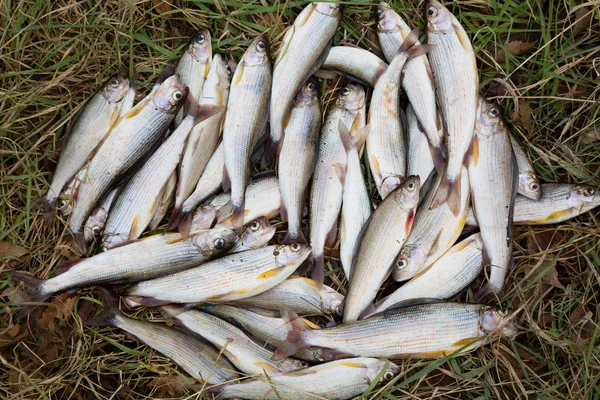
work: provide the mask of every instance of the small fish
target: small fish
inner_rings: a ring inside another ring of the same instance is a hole
[[[437,101],[446,129],[447,164],[443,175],[443,179],[437,190],[437,195],[432,207],[437,207],[448,201],[450,209],[456,216],[459,212],[462,198],[461,191],[460,177],[462,166],[466,164],[466,156],[471,143],[476,117],[479,82],[475,54],[468,36],[456,17],[438,1],[428,0],[425,5],[425,15],[427,22],[427,43],[437,45],[428,55],[435,85]]]
[[[274,360],[289,356],[306,347],[313,346],[322,348],[322,356],[326,359],[335,359],[356,357],[419,358],[437,358],[457,352],[464,353],[491,342],[496,338],[504,336],[508,337],[515,336],[518,332],[511,318],[486,305],[445,302],[438,300],[419,299],[387,310],[360,321],[317,330],[310,329],[291,311],[286,311],[283,317],[287,320],[288,336],[285,343],[275,351]]]
[[[578,216],[595,208],[600,205],[600,192],[592,186],[566,183],[544,183],[541,190],[542,194],[540,200],[533,200],[523,196],[517,195],[515,200],[513,216],[513,225],[544,225],[560,223]],[[471,208],[467,214],[466,225],[471,226],[478,226],[478,222]]]
[[[71,122],[63,144],[61,154],[53,176],[49,191],[33,203],[33,209],[43,210],[46,222],[51,223],[54,217],[54,208],[60,194],[65,186],[87,162],[90,157],[120,116],[128,112],[133,105],[135,94],[135,82],[116,73],[106,81],[100,91],[91,97]]]
[[[306,192],[314,167],[316,159],[316,150],[318,145],[322,115],[315,81],[311,78],[299,91],[292,105],[289,122],[285,129],[285,136],[278,159],[278,172],[281,197],[282,219],[288,221],[288,230],[283,242],[290,243],[295,241],[306,242],[301,226],[302,215],[305,203]]]
[[[418,177],[411,176],[400,186],[388,195],[373,213],[366,225],[356,248],[344,309],[344,323],[356,321],[365,310],[374,300],[378,291],[390,273],[393,261],[410,232],[414,218],[419,196],[420,182]]]
[[[186,50],[181,57],[174,72],[178,74],[182,81],[189,88],[189,94],[195,101],[199,101],[201,94],[211,66],[212,49],[211,42],[211,35],[209,29],[201,28],[190,41]],[[174,123],[176,129],[183,120],[188,111],[184,105],[175,116]]]
[[[250,175],[250,169],[251,155],[255,141],[267,119],[268,113],[269,90],[272,79],[270,51],[267,36],[263,34],[255,39],[249,47],[238,65],[232,80],[227,108],[231,111],[225,115],[223,134],[224,155],[225,163],[224,173],[228,178],[228,182],[224,179],[223,185],[226,190],[231,188],[232,203],[234,211],[231,217],[231,222],[236,230],[241,230],[243,223],[245,192]]]
[[[209,341],[223,353],[236,368],[248,375],[262,375],[266,374],[270,376],[305,368],[309,365],[305,362],[289,358],[278,361],[271,361],[273,353],[255,342],[250,338],[239,328],[210,314],[194,310],[186,310],[180,307],[170,306],[163,306],[160,311],[166,316],[174,320],[176,324]]]
[[[333,71],[351,79],[357,80],[361,83],[373,87],[381,74],[387,69],[388,65],[382,60],[370,51],[356,47],[344,46],[332,46],[321,68],[328,71]]]
[[[265,247],[275,234],[276,227],[271,225],[268,219],[264,217],[259,217],[246,225],[240,236],[240,239],[236,245],[232,248],[230,252],[233,253]]]
[[[192,268],[169,275],[137,283],[126,290],[126,295],[143,305],[152,306],[175,303],[227,302],[252,296],[266,291],[282,282],[298,268],[310,253],[310,246],[294,243],[289,245],[274,245],[233,254],[203,264],[197,268]]]
[[[324,285],[320,288],[314,280],[302,277],[292,276],[269,290],[257,295],[233,302],[232,304],[247,307],[256,307],[279,311],[282,306],[286,307],[301,315],[316,315],[321,314],[337,316],[341,316],[343,312],[343,306],[344,296],[339,293],[331,287]]]
[[[379,381],[388,382],[400,372],[400,367],[388,361],[371,358],[353,358],[351,359],[334,361],[310,367],[302,370],[266,378],[255,378],[239,383],[230,383],[210,388],[208,391],[217,395],[219,399],[246,398],[272,400],[288,399],[303,400],[326,399],[346,399],[357,398]]]
[[[230,381],[238,377],[234,366],[211,345],[199,337],[165,325],[129,318],[120,312],[117,298],[113,297],[103,288],[103,295],[105,312],[84,322],[86,326],[115,326],[125,331],[139,341],[169,358],[184,370],[199,383],[206,383],[212,385]]]
[[[269,156],[273,155],[284,133],[287,124],[291,106],[296,94],[310,76],[316,72],[324,62],[341,19],[340,5],[335,3],[315,2],[306,6],[296,18],[293,25],[288,28],[274,64],[273,83],[271,90],[270,113],[270,137],[267,151]]]
[[[120,188],[118,187],[109,192],[103,199],[99,207],[93,210],[86,222],[84,228],[84,238],[87,244],[89,244],[96,240],[101,238],[110,209],[119,192]]]
[[[509,131],[510,138],[513,150],[515,155],[519,173],[518,184],[518,193],[533,200],[539,200],[542,194],[540,181],[534,170],[531,162],[527,154],[521,146],[517,138]]]
[[[63,217],[67,217],[71,214],[76,202],[76,199],[80,184],[85,178],[87,174],[89,163],[86,163],[65,187],[59,196],[59,199],[56,205],[56,208]]]

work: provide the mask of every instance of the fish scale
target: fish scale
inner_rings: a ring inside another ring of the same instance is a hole
[[[330,50],[326,59],[321,69],[334,71],[348,75],[352,78],[356,78],[370,86],[374,86],[377,79],[381,73],[387,69],[388,65],[376,55],[367,50],[359,48],[347,46],[333,46]]]

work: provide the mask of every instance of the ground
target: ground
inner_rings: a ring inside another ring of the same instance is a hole
[[[136,71],[140,98],[146,94],[164,64],[178,56],[187,40],[197,27],[209,27],[213,35],[213,51],[231,54],[237,59],[256,34],[267,30],[274,49],[305,1],[289,1],[274,5],[269,1],[91,1],[5,0],[0,3],[0,20],[6,29],[0,34],[0,253],[3,272],[16,268],[43,278],[52,276],[58,263],[75,256],[60,219],[49,228],[29,205],[47,189],[67,123],[81,105],[111,73],[123,66]],[[500,308],[510,311],[522,332],[516,339],[496,342],[467,355],[433,361],[402,361],[400,375],[384,387],[376,387],[364,394],[364,398],[445,399],[600,399],[600,322],[599,223],[597,210],[561,224],[544,227],[515,227],[515,267],[509,276]],[[597,2],[516,0],[498,1],[459,2],[451,6],[470,36],[477,55],[482,91],[487,97],[500,103],[512,127],[525,145],[539,176],[545,181],[578,182],[599,186],[600,104],[598,100],[600,77],[600,11]],[[120,399],[167,398],[203,398],[186,388],[187,376],[167,359],[112,328],[87,328],[81,323],[101,309],[98,293],[88,289],[55,297],[23,321],[15,320],[15,307],[0,299],[0,397],[7,399],[40,398]],[[342,25],[334,44],[356,44],[381,56],[373,24],[376,2],[353,1],[345,7]],[[390,2],[412,26],[423,28],[421,1]],[[336,249],[328,259],[327,283],[343,291],[344,283]],[[0,279],[0,291],[15,284],[7,277]],[[473,294],[470,288],[460,299]],[[322,88],[330,92],[334,84]]]

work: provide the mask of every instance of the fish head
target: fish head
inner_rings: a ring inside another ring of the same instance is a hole
[[[302,107],[311,105],[315,104],[318,100],[318,94],[316,82],[314,78],[310,78],[301,88],[298,92],[294,100],[294,107]]]
[[[274,250],[273,254],[275,257],[278,266],[282,267],[289,266],[298,266],[303,263],[310,254],[312,249],[308,244],[298,243],[292,243],[288,245],[278,245]]]
[[[414,175],[408,177],[401,186],[400,186],[390,194],[400,205],[400,206],[404,211],[409,212],[412,210],[412,217],[414,217],[414,212],[416,208],[419,198],[420,180],[419,176]],[[412,220],[408,222],[412,223]]]
[[[323,286],[320,290],[320,297],[321,297],[324,310],[328,312],[332,315],[341,317],[343,315],[344,307],[344,296],[338,292],[331,288],[327,286]]]
[[[178,109],[181,104],[183,104],[188,95],[189,89],[177,74],[176,74],[169,77],[157,88],[152,97],[152,101],[156,109],[168,113],[174,114]]]
[[[128,237],[124,235],[118,234],[105,234],[101,245],[101,249],[102,251],[106,251],[128,240]],[[85,235],[85,231],[84,229],[84,233]]]
[[[227,63],[220,54],[215,54],[212,60],[210,70],[211,72],[215,71],[218,85],[221,88],[229,88],[231,83],[231,79],[233,74],[231,69]]]
[[[519,187],[523,193],[527,193],[527,197],[529,197],[535,200],[539,200],[541,197],[541,185],[536,175],[532,171],[528,171],[519,174]]]
[[[286,373],[295,371],[306,368],[310,366],[308,362],[294,359],[290,358],[286,358],[281,361],[278,365],[278,370],[282,373]]]
[[[359,110],[364,107],[365,103],[365,91],[363,87],[359,85],[350,83],[341,89],[337,102],[337,105],[349,111],[355,111]]]
[[[244,248],[253,249],[266,246],[273,237],[277,228],[271,225],[268,219],[264,217],[260,217],[246,225],[246,226],[241,235],[241,240]]]
[[[379,32],[391,32],[396,30],[398,26],[397,15],[394,11],[390,9],[388,4],[384,2],[380,2],[375,15],[377,23],[377,28]]]
[[[382,183],[380,189],[381,193],[381,197],[384,199],[392,192],[401,185],[402,181],[402,177],[393,173],[383,177]]]
[[[99,207],[92,212],[88,218],[85,224],[84,229],[84,237],[87,243],[90,243],[97,239],[101,237],[108,215],[107,211],[103,207]]]
[[[202,230],[195,232],[191,238],[192,242],[202,255],[209,257],[213,257],[217,255],[228,251],[236,244],[239,239],[236,231],[229,227],[221,225],[218,225],[214,227],[215,228]]]
[[[572,207],[577,208],[583,208],[590,209],[595,207],[600,204],[600,192],[595,188],[591,186],[587,185],[574,185],[571,189],[569,193],[569,203]]]
[[[118,74],[113,74],[107,81],[104,86],[102,94],[110,103],[118,103],[124,98],[128,91],[130,87],[130,80],[125,76]]]
[[[199,206],[196,210],[193,215],[191,227],[191,231],[195,231],[199,230],[208,229],[212,227],[217,217],[217,211],[213,205],[208,204],[204,204]]]
[[[509,317],[503,313],[490,307],[482,309],[482,314],[480,318],[480,330],[482,334],[486,334],[512,337],[519,333],[512,317]]]
[[[194,59],[200,62],[206,62],[212,57],[211,35],[208,29],[203,28],[199,30],[193,38],[189,46],[189,50],[188,50]]]
[[[502,112],[498,104],[487,101],[483,97],[479,97],[477,111],[477,116],[475,126],[475,134],[482,138],[489,137],[497,133],[506,132],[507,128],[503,118]]]
[[[381,373],[381,382],[388,382],[400,373],[400,368],[395,364],[389,361],[377,360],[371,364],[367,364],[367,377],[369,382],[373,382]]]
[[[244,63],[246,67],[258,66],[267,64],[271,62],[270,48],[268,38],[264,33],[260,35],[253,41],[244,55]]]
[[[454,31],[453,21],[454,17],[440,2],[433,0],[428,0],[425,5],[425,18],[427,25],[427,29],[428,33],[444,33],[450,31]]]
[[[57,202],[57,206],[56,207],[59,213],[64,217],[70,215],[73,209],[74,205],[74,200],[71,199],[67,194],[61,193]]]
[[[393,265],[393,279],[397,281],[403,281],[412,277],[420,270],[421,270],[427,259],[427,255],[421,247],[413,246],[403,246]]]
[[[325,2],[314,2],[316,3],[311,3],[314,5],[315,9],[318,13],[337,18],[339,18],[341,14],[340,13],[340,5],[335,3]]]

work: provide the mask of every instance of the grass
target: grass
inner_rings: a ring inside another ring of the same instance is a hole
[[[46,190],[60,149],[60,139],[70,118],[108,75],[123,66],[136,71],[140,97],[147,93],[162,66],[180,53],[188,37],[201,25],[212,31],[214,51],[230,53],[237,59],[255,35],[266,30],[275,43],[306,1],[274,3],[269,1],[201,0],[175,2],[143,1],[91,1],[5,0],[0,3],[0,20],[5,28],[0,37],[0,240],[28,249],[22,265],[6,259],[1,268],[19,268],[40,277],[50,277],[58,263],[73,256],[62,220],[48,228],[29,208],[30,203]],[[363,397],[383,399],[600,399],[600,269],[598,212],[592,212],[562,224],[546,227],[517,227],[514,233],[516,266],[509,277],[501,306],[513,313],[523,333],[514,340],[495,342],[468,355],[432,361],[400,361],[401,375],[384,387],[375,387]],[[461,1],[451,7],[472,39],[477,54],[483,93],[500,103],[534,163],[537,174],[545,181],[580,182],[600,186],[600,35],[598,2],[511,0],[503,1]],[[200,398],[184,388],[189,379],[172,362],[114,329],[90,330],[81,323],[100,309],[97,297],[88,289],[54,297],[49,306],[38,308],[26,322],[14,321],[15,309],[4,303],[0,309],[0,397],[7,399],[40,398],[117,399],[140,398]],[[374,2],[354,1],[347,4],[342,25],[334,42],[354,43],[381,55],[373,25]],[[423,28],[421,3],[409,0],[404,2],[390,1],[412,26]],[[343,277],[335,254],[331,259],[327,283],[342,290]],[[0,290],[13,284],[9,279],[0,280]]]

